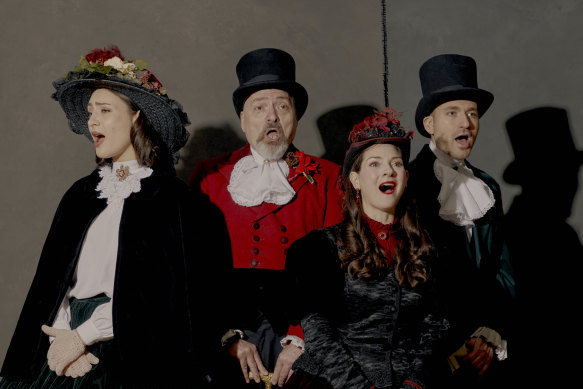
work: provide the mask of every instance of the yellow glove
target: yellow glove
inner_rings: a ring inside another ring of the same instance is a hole
[[[47,356],[49,368],[54,371],[59,376],[63,375],[64,370],[74,361],[78,359],[85,351],[85,345],[76,330],[70,330],[58,329],[44,325],[41,328],[44,333],[55,338],[48,350]]]
[[[64,374],[65,376],[75,378],[83,376],[87,373],[92,369],[92,365],[96,365],[99,361],[99,359],[89,352],[81,355],[78,359],[73,362],[65,369]]]

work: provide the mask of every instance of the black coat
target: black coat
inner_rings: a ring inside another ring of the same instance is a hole
[[[125,201],[119,228],[119,243],[113,297],[113,329],[112,352],[106,357],[112,376],[122,383],[149,383],[192,382],[204,373],[200,359],[211,346],[204,343],[212,326],[207,324],[206,315],[213,314],[203,297],[210,285],[208,273],[219,271],[223,263],[219,259],[230,247],[221,238],[227,235],[220,215],[212,205],[201,198],[193,198],[185,185],[173,175],[154,171],[151,177],[141,180],[141,191],[130,195]],[[77,181],[66,193],[60,203],[42,251],[37,270],[26,300],[0,374],[10,379],[25,380],[36,377],[45,360],[49,344],[48,338],[40,329],[42,324],[51,325],[70,284],[85,236],[92,221],[106,206],[106,199],[99,199],[95,189],[100,179],[97,169],[90,175]]]
[[[340,267],[339,252],[342,248],[340,231],[345,225],[338,225],[314,231],[293,243],[287,256],[286,273],[294,295],[300,303],[287,305],[291,322],[301,321],[305,336],[306,350],[294,363],[293,368],[324,378],[335,388],[368,388],[372,385],[378,388],[389,388],[407,386],[425,387],[431,379],[427,374],[430,368],[433,348],[448,328],[447,321],[442,319],[432,303],[430,288],[413,289],[400,286],[393,271],[381,277],[372,279],[353,279]]]
[[[512,306],[512,297],[514,293],[514,279],[503,231],[503,212],[500,187],[492,177],[467,163],[475,176],[485,182],[494,194],[495,204],[482,218],[474,221],[473,237],[470,243],[467,238],[465,227],[456,225],[439,217],[440,204],[438,200],[441,184],[435,175],[433,166],[436,157],[427,144],[410,164],[409,173],[408,190],[417,203],[421,226],[427,229],[439,252],[439,258],[434,265],[435,275],[445,311],[451,326],[445,351],[451,353],[461,346],[480,325],[494,329],[504,337],[508,337],[509,321],[509,312]]]

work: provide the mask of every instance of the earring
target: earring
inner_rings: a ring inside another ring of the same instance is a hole
[[[360,189],[356,189],[356,191],[355,200],[356,204],[360,204]]]

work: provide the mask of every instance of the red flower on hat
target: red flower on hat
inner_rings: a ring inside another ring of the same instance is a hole
[[[100,63],[102,64],[109,59],[114,57],[118,57],[122,60],[125,60],[121,53],[119,48],[115,45],[111,45],[102,49],[95,49],[85,56],[86,60],[90,63]]]
[[[297,177],[298,175],[303,174],[308,180],[312,185],[315,182],[313,176],[319,173],[319,166],[316,162],[314,158],[305,155],[305,153],[300,151],[296,151],[295,153],[289,152],[286,156],[285,160],[292,169],[295,174],[288,179],[291,181]]]
[[[402,136],[403,130],[398,119],[400,113],[389,107],[387,107],[380,111],[381,112],[375,110],[374,114],[363,119],[363,121],[354,125],[349,135],[349,142],[353,143],[362,141],[368,138],[380,136],[382,132],[386,132],[385,136]]]

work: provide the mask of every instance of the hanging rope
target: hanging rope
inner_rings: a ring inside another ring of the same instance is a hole
[[[385,107],[389,107],[388,77],[389,72],[388,69],[388,56],[387,47],[388,35],[386,21],[387,19],[386,0],[381,0],[382,6],[382,16],[383,44],[384,66],[383,82],[384,84],[384,93]]]

